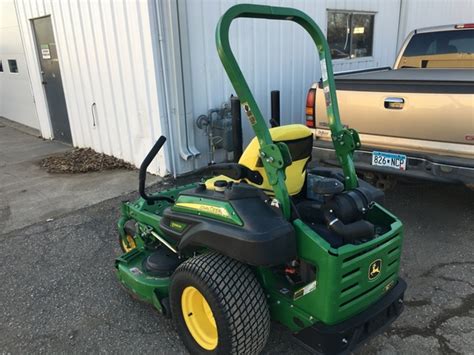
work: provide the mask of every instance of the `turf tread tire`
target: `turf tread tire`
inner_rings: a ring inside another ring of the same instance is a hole
[[[253,272],[245,265],[218,253],[213,252],[196,256],[187,260],[178,267],[173,275],[170,290],[170,298],[172,314],[183,341],[191,353],[257,354],[262,351],[267,341],[270,331],[270,317],[265,295]],[[186,285],[197,287],[209,303],[214,314],[218,328],[218,347],[211,352],[207,351],[199,346],[194,340],[187,329],[181,308],[181,293]]]

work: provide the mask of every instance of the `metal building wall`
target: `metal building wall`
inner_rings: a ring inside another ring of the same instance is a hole
[[[400,48],[408,34],[412,31],[418,28],[445,25],[467,23],[474,23],[474,0],[418,0],[414,1],[402,0],[401,6],[400,29],[398,44],[398,48]]]
[[[320,78],[319,62],[314,47],[307,34],[298,25],[291,23],[244,19],[239,19],[231,26],[231,42],[237,59],[263,113],[266,117],[270,117],[270,90],[281,90],[281,108],[282,124],[302,123],[304,118],[304,105],[307,91],[311,84]],[[240,2],[229,0],[196,0],[190,1],[178,0],[180,16],[186,16],[184,21],[180,21],[183,35],[187,37],[189,61],[190,75],[185,83],[192,88],[188,100],[192,106],[191,112],[194,119],[211,108],[220,106],[234,91],[222,67],[216,51],[214,31],[219,18],[230,6]],[[309,14],[326,34],[327,9],[336,9],[375,12],[373,56],[368,58],[335,60],[333,65],[336,72],[371,67],[393,65],[395,55],[400,5],[399,0],[388,1],[366,0],[295,0],[291,1],[261,0],[248,2],[298,8]],[[207,140],[201,131],[194,129],[196,145],[202,154],[207,160]],[[249,124],[244,120],[244,143],[249,141],[251,134]],[[201,159],[201,164],[206,163],[206,159]]]
[[[0,0],[0,58],[4,70],[0,72],[0,115],[11,120],[39,130],[39,122],[36,113],[36,109],[31,87],[30,80],[17,19],[14,0]],[[18,68],[18,73],[10,73],[8,60],[16,60]]]
[[[121,158],[138,166],[156,139],[163,131],[162,123],[166,114],[161,106],[157,84],[160,80],[156,57],[160,56],[154,43],[157,34],[152,32],[153,26],[151,12],[155,2],[144,0],[125,0],[103,1],[85,0],[71,1],[49,0],[16,0],[16,7],[25,48],[26,59],[30,70],[33,90],[42,133],[45,138],[52,138],[49,116],[45,94],[42,85],[31,19],[42,16],[51,15],[73,140],[74,147],[91,147],[95,150]],[[169,169],[166,165],[165,152],[161,152],[149,171],[163,174]],[[94,127],[92,112],[94,103],[96,111],[96,124]]]
[[[87,147],[119,157],[138,165],[160,133],[168,136],[168,144],[150,170],[163,174],[170,171],[177,175],[207,164],[207,139],[194,123],[198,116],[225,102],[234,91],[222,67],[215,48],[214,31],[219,17],[231,6],[241,1],[231,0],[82,0],[72,1],[50,0],[16,0],[16,6],[41,129],[44,137],[51,138],[51,131],[46,100],[42,86],[31,23],[32,18],[51,15],[59,54],[59,58],[74,145]],[[281,89],[282,123],[303,122],[305,96],[309,86],[320,78],[319,63],[309,37],[295,24],[257,20],[239,19],[231,29],[231,40],[236,56],[264,114],[270,116],[270,90]],[[375,12],[373,56],[368,58],[335,60],[334,65],[335,72],[372,67],[393,65],[401,31],[408,32],[414,26],[426,22],[426,18],[443,19],[443,13],[452,14],[453,22],[461,15],[468,16],[472,13],[472,1],[465,0],[429,2],[425,0],[408,1],[404,0],[379,1],[373,0],[255,0],[254,3],[294,7],[308,12],[326,33],[327,9]],[[244,144],[249,141],[251,134],[249,124],[244,120]],[[97,126],[93,127],[92,106],[95,102],[97,113]],[[429,15],[423,15],[424,9],[428,9]]]

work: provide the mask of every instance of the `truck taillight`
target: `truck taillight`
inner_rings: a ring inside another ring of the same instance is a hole
[[[455,28],[458,29],[469,29],[474,28],[474,23],[470,23],[466,24],[461,24],[455,25]]]
[[[306,102],[306,107],[305,111],[306,117],[306,123],[307,127],[312,128],[316,127],[315,106],[316,89],[311,87],[308,92]]]

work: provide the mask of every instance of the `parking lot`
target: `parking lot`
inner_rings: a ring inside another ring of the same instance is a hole
[[[121,288],[114,275],[114,259],[119,253],[115,224],[119,214],[119,204],[123,196],[69,213],[49,222],[43,222],[0,235],[1,284],[0,293],[0,353],[82,353],[99,352],[122,353],[186,353],[173,327],[171,321],[156,313],[151,307],[134,300]],[[474,192],[460,186],[446,186],[431,184],[399,185],[386,193],[386,206],[402,219],[405,225],[405,239],[401,274],[408,282],[405,311],[388,332],[375,338],[357,352],[366,354],[403,354],[472,353],[474,348],[474,261],[473,256],[474,232]],[[278,325],[273,323],[272,333],[265,353],[306,353],[303,349],[291,341],[291,334]]]

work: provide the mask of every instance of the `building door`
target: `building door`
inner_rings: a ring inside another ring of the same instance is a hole
[[[67,110],[63,88],[56,46],[50,16],[46,16],[32,20],[34,30],[42,77],[42,83],[45,90],[50,116],[54,139],[70,144],[72,144],[72,140]]]

